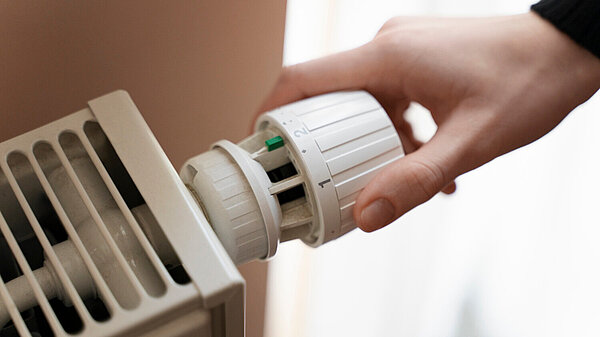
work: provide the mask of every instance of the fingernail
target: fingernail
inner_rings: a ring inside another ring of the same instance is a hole
[[[395,211],[393,205],[386,199],[380,198],[370,204],[362,211],[361,216],[361,222],[364,226],[362,229],[366,231],[373,231],[382,227],[388,224],[394,220]]]

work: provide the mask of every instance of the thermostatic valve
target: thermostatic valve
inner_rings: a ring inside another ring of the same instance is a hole
[[[273,257],[279,242],[298,238],[314,248],[336,238],[355,228],[352,213],[357,195],[381,169],[404,155],[400,140],[391,121],[379,103],[368,93],[360,91],[332,93],[314,97],[284,106],[264,114],[258,119],[254,134],[236,145],[226,141],[217,142],[210,152],[191,159],[184,166],[181,176],[200,202],[213,227],[232,259],[239,264],[253,259]],[[210,164],[218,156],[223,164],[217,168]]]

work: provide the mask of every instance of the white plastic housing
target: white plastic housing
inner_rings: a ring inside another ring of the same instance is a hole
[[[281,221],[281,213],[275,198],[269,194],[269,179],[261,166],[255,161],[251,160],[243,150],[228,141],[220,141],[213,150],[190,159],[186,164],[181,174],[182,179],[195,193],[211,223],[215,224],[213,228],[232,259],[239,264],[258,258],[272,256],[276,250],[278,239],[278,225]]]
[[[284,106],[268,113],[259,118],[256,130],[274,129],[281,132],[288,145],[288,149],[298,168],[305,176],[307,187],[313,200],[313,206],[318,215],[309,236],[301,238],[310,246],[317,246],[334,239],[355,228],[352,212],[355,200],[359,193],[381,168],[402,157],[404,153],[400,140],[391,121],[382,107],[371,95],[363,91],[357,92],[341,92],[318,96]]]
[[[185,183],[192,189],[205,210],[214,229],[234,262],[238,264],[254,259],[273,257],[279,242],[299,238],[309,245],[315,247],[339,237],[355,228],[352,212],[356,197],[363,188],[381,169],[404,155],[400,140],[391,121],[379,103],[368,93],[360,91],[332,93],[311,98],[284,106],[264,114],[257,121],[255,134],[236,145],[226,141],[217,142],[212,151],[189,160],[184,166],[181,176]],[[275,137],[283,138],[283,146],[269,149],[264,142]]]

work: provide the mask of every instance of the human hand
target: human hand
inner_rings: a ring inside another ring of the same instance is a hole
[[[284,69],[274,89],[261,107],[262,112],[293,101],[332,91],[362,89],[371,93],[384,107],[397,129],[407,155],[381,171],[359,195],[354,210],[357,226],[366,231],[379,229],[430,198],[440,191],[451,193],[455,188],[453,181],[457,176],[476,168],[501,155],[534,141],[549,132],[573,109],[593,95],[600,86],[600,60],[534,13],[520,15],[491,18],[461,19],[437,18],[395,18],[388,21],[372,41],[358,48]],[[414,137],[411,126],[403,116],[410,102],[418,102],[430,111],[438,129],[429,141],[422,143]]]

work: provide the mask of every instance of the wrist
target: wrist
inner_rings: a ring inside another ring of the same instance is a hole
[[[531,30],[534,34],[537,41],[534,45],[538,48],[536,60],[545,60],[551,71],[561,71],[569,72],[576,82],[594,92],[600,88],[600,59],[575,41],[573,39],[537,13],[533,11],[523,15],[525,15],[531,26]]]
[[[600,1],[594,0],[542,0],[532,6],[531,9],[546,20],[552,23],[552,25],[589,51],[600,59],[600,25],[596,24],[600,13]]]
[[[551,23],[534,12],[530,12],[519,16],[524,20],[523,32],[527,32],[528,37],[521,39],[521,48],[527,49],[531,51],[529,58],[539,73],[545,75],[537,77],[547,81],[540,85],[565,86],[579,102],[572,102],[578,105],[595,93],[600,87],[600,59],[558,29]]]

